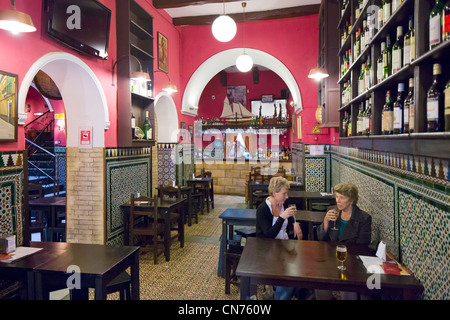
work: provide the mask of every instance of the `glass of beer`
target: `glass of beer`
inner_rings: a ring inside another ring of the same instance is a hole
[[[289,203],[288,208],[293,207],[295,211],[294,213],[294,217],[295,216],[297,209],[296,208],[296,204],[290,204]]]
[[[346,270],[346,268],[343,264],[347,257],[347,247],[344,245],[337,245],[336,250],[336,255],[337,259],[340,263],[340,266],[339,264],[338,269],[342,270]]]

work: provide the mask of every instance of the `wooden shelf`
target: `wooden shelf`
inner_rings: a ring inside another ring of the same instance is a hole
[[[243,125],[203,125],[202,128],[203,130],[214,129],[220,129],[218,130],[225,129],[250,129],[248,128],[257,129],[262,129],[283,128],[290,128],[293,126],[290,124],[265,124],[261,126]]]

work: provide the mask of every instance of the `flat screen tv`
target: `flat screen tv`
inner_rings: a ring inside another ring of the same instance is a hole
[[[47,17],[47,34],[54,39],[81,53],[83,53],[103,59],[107,59],[111,16],[111,10],[96,0],[47,0],[44,7],[44,10]]]

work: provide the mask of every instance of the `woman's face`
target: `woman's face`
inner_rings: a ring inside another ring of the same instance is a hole
[[[282,187],[279,192],[273,192],[273,198],[274,198],[276,203],[279,204],[283,204],[288,198],[288,193],[286,188],[284,187]]]
[[[352,206],[352,201],[350,198],[346,196],[336,192],[336,200],[337,206],[339,210],[343,210],[347,209]]]

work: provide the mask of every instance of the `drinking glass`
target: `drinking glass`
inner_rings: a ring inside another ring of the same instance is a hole
[[[288,208],[293,207],[294,207],[295,213],[294,211],[294,216],[295,216],[297,209],[296,208],[296,204],[290,204],[289,203]]]
[[[338,210],[337,207],[333,207],[332,209],[336,217],[336,220],[332,221],[331,222],[331,230],[338,230],[337,225]]]
[[[347,247],[344,245],[340,245],[342,244],[336,246],[336,255],[337,259],[340,263],[340,264],[337,268],[340,270],[346,270],[346,268],[343,264],[347,257]]]

